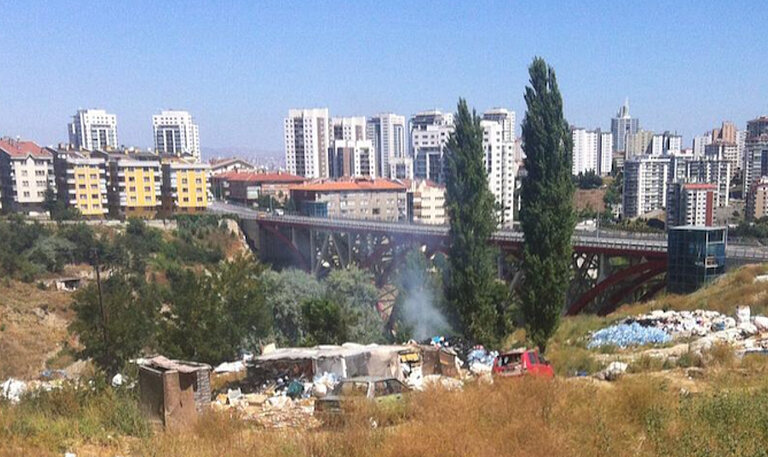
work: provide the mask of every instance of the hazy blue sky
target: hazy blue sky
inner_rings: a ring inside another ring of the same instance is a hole
[[[580,126],[609,128],[610,119],[626,96],[630,98],[631,110],[646,129],[679,131],[686,142],[727,118],[743,126],[746,120],[768,111],[768,3],[761,1],[495,1],[278,1],[208,2],[160,0],[146,1],[41,2],[30,0],[0,1],[0,135],[19,135],[48,145],[65,139],[68,119],[78,107],[101,107],[118,115],[119,142],[144,147],[152,145],[150,115],[163,108],[187,109],[198,119],[202,147],[250,146],[262,150],[282,150],[282,119],[291,107],[329,106],[332,115],[369,115],[383,110],[409,115],[428,107],[452,110],[461,95],[479,110],[501,105],[515,110],[522,120],[528,63],[535,54],[545,57],[556,69],[569,122]]]

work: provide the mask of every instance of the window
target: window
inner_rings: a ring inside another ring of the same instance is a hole
[[[85,174],[78,174],[77,178],[80,179],[85,179]]]
[[[99,197],[99,194],[93,194],[91,195],[92,199],[96,199],[96,201]]]
[[[144,182],[146,183],[150,182],[150,178],[149,176],[145,176],[144,178]]]
[[[28,175],[28,171],[26,170],[21,170],[21,175],[22,177],[26,177]]]
[[[196,184],[202,184],[202,179],[200,178],[196,178],[195,181]]]
[[[403,389],[403,385],[399,382],[396,380],[388,380],[387,383],[387,387],[390,394],[398,394],[402,393]]]
[[[203,198],[201,197],[197,197],[197,202],[202,202],[203,200]]]
[[[185,197],[181,200],[184,202],[189,202],[189,197]]]
[[[379,396],[384,396],[389,394],[387,383],[386,381],[379,381],[374,383],[374,396],[378,397]]]
[[[23,196],[26,197],[30,197],[30,192],[26,191],[24,193],[23,191]]]
[[[135,182],[135,178],[134,176],[130,176],[128,179],[128,182]]]
[[[152,201],[152,197],[150,196],[145,196],[145,202],[150,202]]]
[[[149,186],[145,186],[144,189],[145,192],[149,192],[151,191],[151,187]]]
[[[182,178],[181,183],[183,184],[187,184],[188,182],[187,178]]]
[[[130,192],[134,192],[136,191],[136,187],[135,186],[131,186],[130,188],[129,186],[129,190]]]
[[[48,183],[44,180],[38,180],[36,183],[38,187],[45,187],[47,184]]]
[[[98,188],[98,185],[96,184],[91,184],[90,188],[95,190],[96,189]]]
[[[22,187],[29,187],[29,182],[25,180],[23,181],[22,182]]]
[[[90,174],[90,179],[94,180],[98,179],[98,175],[96,174]]]

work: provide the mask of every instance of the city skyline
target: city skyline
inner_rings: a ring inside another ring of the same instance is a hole
[[[643,129],[682,133],[687,148],[694,137],[729,119],[742,129],[747,121],[767,112],[768,88],[764,83],[766,46],[758,34],[768,12],[747,2],[724,5],[712,1],[693,4],[616,5],[603,1],[586,8],[573,1],[552,6],[490,2],[478,5],[431,3],[395,3],[385,10],[376,10],[373,3],[357,2],[338,9],[334,2],[300,3],[233,4],[225,8],[179,4],[177,22],[161,22],[146,2],[92,9],[95,16],[83,30],[66,27],[76,18],[78,2],[5,4],[0,22],[0,48],[15,67],[0,76],[0,134],[52,144],[67,140],[66,123],[77,108],[100,108],[119,116],[120,144],[152,147],[151,115],[167,107],[179,107],[192,113],[203,130],[202,149],[249,147],[279,153],[282,149],[282,120],[289,108],[329,107],[332,116],[371,116],[384,111],[408,116],[433,107],[450,113],[461,96],[480,112],[500,105],[515,111],[522,121],[527,67],[534,55],[542,55],[555,67],[565,103],[565,116],[571,124],[590,129],[610,129],[610,120],[627,97]],[[98,38],[98,58],[66,51]],[[27,34],[42,24],[52,33]],[[478,33],[453,34],[455,30],[474,30]],[[639,20],[623,21],[629,14]],[[437,19],[423,22],[426,14]]]

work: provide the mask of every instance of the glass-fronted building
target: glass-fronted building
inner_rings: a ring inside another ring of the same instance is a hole
[[[670,228],[668,235],[668,260],[667,291],[674,293],[691,293],[706,283],[725,273],[726,258],[725,253],[727,235],[727,227],[706,227],[689,225]]]

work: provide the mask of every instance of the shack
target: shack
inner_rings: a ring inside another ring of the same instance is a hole
[[[352,343],[346,343],[340,346],[334,345],[323,345],[307,348],[281,348],[255,358],[248,366],[248,383],[257,386],[278,378],[301,379],[311,380],[314,376],[328,372],[343,378],[361,376],[378,376],[393,377],[403,380],[404,374],[401,365],[400,354],[413,352],[412,346],[390,345],[363,345]]]
[[[209,405],[211,400],[211,389],[210,382],[211,366],[200,363],[167,359],[162,356],[156,356],[151,358],[142,360],[139,366],[139,383],[141,403],[143,409],[152,422],[168,428],[177,428],[189,425],[197,420],[198,414],[205,410]]]

